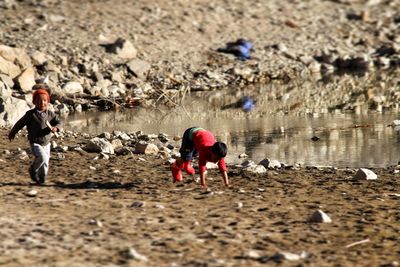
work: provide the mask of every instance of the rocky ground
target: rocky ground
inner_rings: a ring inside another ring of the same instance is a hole
[[[380,111],[399,111],[398,68],[400,64],[399,27],[399,0],[283,1],[222,1],[218,2],[202,1],[173,1],[171,5],[161,1],[63,1],[51,0],[23,1],[5,0],[0,3],[1,8],[0,31],[0,74],[2,95],[12,95],[14,103],[29,96],[34,80],[46,79],[52,90],[55,109],[63,113],[93,108],[112,109],[117,107],[152,106],[159,104],[177,105],[186,93],[193,91],[220,90],[228,88],[241,89],[239,94],[247,94],[248,85],[291,84],[288,88],[270,91],[269,100],[282,102],[290,112],[307,112],[322,109],[356,110],[358,106],[365,105],[370,109]],[[218,49],[239,38],[244,38],[253,43],[252,60],[242,61],[230,54],[218,53]],[[335,81],[338,74],[344,75],[341,81]],[[361,75],[363,79],[357,81],[357,75]],[[316,86],[315,81],[322,81]]]
[[[229,174],[232,184],[231,188],[225,188],[216,169],[208,169],[208,191],[202,191],[194,178],[186,175],[184,183],[173,185],[164,148],[157,152],[142,150],[141,154],[119,152],[115,154],[89,153],[93,147],[87,145],[92,136],[66,133],[57,139],[53,147],[50,172],[45,186],[37,186],[30,182],[27,171],[30,161],[24,133],[11,143],[5,138],[0,139],[0,162],[2,170],[0,189],[0,195],[2,200],[0,222],[1,230],[0,265],[5,266],[261,266],[266,265],[303,266],[398,266],[400,254],[399,246],[400,214],[397,207],[400,199],[399,184],[399,166],[373,170],[378,176],[377,180],[355,180],[356,170],[351,169],[287,167],[267,170],[259,164],[254,169],[229,165]],[[330,218],[331,222],[313,222],[309,219],[320,209]],[[120,135],[119,139],[114,135],[107,136],[114,140],[113,144],[131,143]],[[166,137],[161,136],[150,142],[159,146]],[[173,145],[177,143],[170,138],[165,144]],[[7,129],[1,128],[1,135],[6,137]]]
[[[66,131],[53,150],[50,173],[45,187],[31,184],[26,172],[30,162],[26,138],[22,135],[10,144],[6,137],[7,128],[0,128],[1,199],[0,266],[257,266],[266,265],[301,266],[399,266],[399,166],[373,170],[378,176],[377,180],[360,181],[353,178],[357,170],[348,169],[289,167],[268,170],[256,164],[248,168],[229,166],[232,188],[224,188],[215,169],[209,170],[209,191],[203,193],[191,177],[178,185],[172,184],[167,163],[180,142],[162,141],[165,136],[145,136],[140,134],[101,136],[104,153],[94,152],[96,145],[86,146],[91,136]],[[375,112],[399,110],[400,0],[278,1],[204,1],[143,1],[69,1],[47,0],[24,1],[4,0],[0,2],[0,125],[11,124],[31,105],[31,88],[36,80],[46,80],[52,91],[52,107],[62,114],[95,108],[107,109],[164,104],[174,108],[190,91],[209,91],[210,101],[222,94],[229,94],[230,100],[249,94],[258,99],[257,106],[276,107],[269,112],[301,112],[358,111],[361,106]],[[230,54],[221,53],[216,50],[239,38],[245,38],[253,43],[252,60],[242,61]],[[329,223],[310,223],[309,216],[320,209],[333,220]],[[139,140],[157,144],[158,148],[142,146],[144,154],[136,154]]]

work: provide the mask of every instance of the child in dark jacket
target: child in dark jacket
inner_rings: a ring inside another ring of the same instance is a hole
[[[36,107],[28,111],[27,111],[23,117],[19,119],[11,130],[8,136],[9,140],[12,141],[17,133],[25,126],[27,127],[28,137],[34,157],[35,157],[29,169],[29,173],[31,178],[35,183],[44,184],[46,178],[48,173],[50,154],[50,143],[51,133],[55,133],[61,131],[61,122],[54,112],[48,109],[50,101],[50,96],[46,89],[47,85],[34,85],[33,89],[37,89],[33,94],[33,102]]]
[[[206,162],[212,162],[217,163],[225,185],[229,187],[229,182],[226,165],[224,160],[227,150],[226,144],[216,141],[214,135],[210,132],[198,127],[193,127],[186,130],[184,133],[180,150],[181,157],[176,159],[175,163],[171,164],[171,171],[173,176],[174,182],[179,182],[183,179],[181,171],[183,169],[189,174],[193,175],[195,171],[190,162],[195,154],[198,153],[199,157],[199,162],[198,162],[201,184],[204,190],[206,187]]]

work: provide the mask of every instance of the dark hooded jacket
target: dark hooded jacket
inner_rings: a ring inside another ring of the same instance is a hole
[[[60,132],[61,126],[61,122],[56,114],[52,111],[48,110],[44,111],[40,111],[35,108],[26,112],[24,116],[18,120],[14,126],[9,133],[9,137],[14,138],[17,133],[25,126],[27,127],[28,135],[28,139],[31,145],[35,143],[42,145],[46,145],[50,142],[51,134],[51,129],[47,126],[46,122],[48,121],[52,127],[56,127]]]

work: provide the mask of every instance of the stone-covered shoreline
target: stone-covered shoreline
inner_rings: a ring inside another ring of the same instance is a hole
[[[395,7],[400,5],[399,1],[315,1],[270,1],[266,3],[251,1],[244,5],[235,2],[227,3],[179,3],[179,8],[167,5],[160,1],[135,1],[129,4],[122,1],[106,1],[82,3],[78,1],[7,1],[1,6],[0,87],[2,111],[0,115],[2,125],[12,123],[29,104],[32,85],[38,80],[46,80],[52,90],[54,109],[62,114],[95,108],[106,110],[120,107],[153,106],[158,104],[177,105],[187,92],[246,88],[250,85],[277,84],[289,84],[285,92],[271,92],[271,100],[297,99],[286,104],[291,112],[319,109],[355,111],[361,104],[374,111],[398,111],[399,93],[398,68],[400,64],[399,17]],[[241,61],[233,55],[216,52],[226,44],[239,38],[244,38],[253,42],[252,60]],[[331,81],[324,85],[314,85],[319,79]],[[344,79],[336,80],[337,74],[344,75]],[[300,92],[314,86],[314,91]]]

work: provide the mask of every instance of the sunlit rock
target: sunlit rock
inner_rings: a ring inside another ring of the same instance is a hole
[[[378,179],[377,175],[372,171],[368,169],[363,168],[359,168],[354,177],[354,179],[361,180],[374,180]]]

